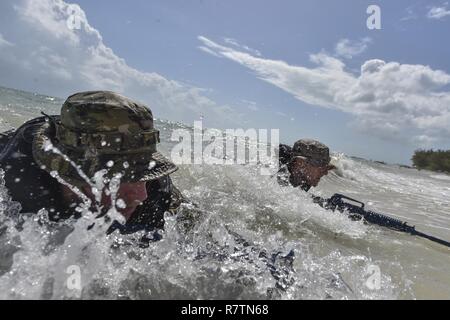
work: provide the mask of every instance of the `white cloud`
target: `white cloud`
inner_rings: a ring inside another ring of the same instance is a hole
[[[414,11],[414,7],[416,6],[411,6],[407,8],[406,9],[406,15],[399,20],[402,21],[406,21],[413,20],[417,19],[417,15]]]
[[[450,138],[450,93],[447,88],[450,83],[450,75],[440,70],[434,70],[427,66],[402,64],[395,62],[386,62],[382,60],[368,60],[361,67],[360,74],[355,75],[347,71],[343,62],[324,53],[310,55],[310,60],[317,66],[312,68],[290,65],[283,61],[260,58],[220,45],[202,36],[197,38],[217,54],[236,62],[254,71],[257,77],[282,89],[298,99],[311,105],[339,110],[354,116],[355,126],[383,138],[394,140],[422,141],[443,140]]]
[[[370,38],[366,37],[367,38],[364,38],[359,41],[352,41],[348,39],[341,39],[337,44],[335,48],[336,55],[342,57],[349,59],[362,53],[367,50],[368,46],[372,41]]]
[[[413,141],[418,145],[422,147],[432,147],[432,145],[438,140],[435,138],[424,135],[415,136]]]
[[[448,4],[448,2],[446,2],[442,5],[444,6],[439,7],[433,6],[429,11],[427,14],[427,17],[431,19],[435,19],[437,20],[445,18],[446,16],[450,16],[450,9],[447,8]]]
[[[198,50],[199,49],[211,55],[215,56],[219,58],[221,58],[221,56],[217,54],[212,50],[207,47],[203,46],[198,46]]]
[[[13,45],[13,44],[5,39],[4,38],[2,34],[0,32],[0,47],[14,46]]]
[[[249,110],[253,111],[257,112],[255,111],[260,111],[260,108],[258,107],[256,102],[244,99],[240,100],[246,105]]]
[[[244,50],[257,56],[261,56],[261,54],[258,50],[254,49],[251,48],[245,45],[241,45],[238,41],[232,38],[224,38],[224,42],[235,47],[239,49]]]
[[[155,116],[190,122],[204,114],[208,125],[220,126],[227,121],[236,122],[236,113],[229,106],[220,106],[202,94],[202,89],[189,86],[167,79],[161,75],[153,72],[143,72],[130,67],[125,60],[117,56],[112,49],[106,46],[99,31],[90,25],[83,10],[78,5],[70,5],[61,0],[20,0],[20,1],[0,3],[0,12],[11,17],[8,24],[0,22],[1,31],[7,30],[15,42],[15,46],[5,46],[8,42],[1,37],[2,50],[0,50],[0,70],[5,70],[0,73],[0,84],[24,88],[32,88],[37,91],[64,97],[77,91],[88,90],[113,90],[147,103],[154,112]],[[74,8],[81,29],[72,30],[68,26],[68,20],[74,12]],[[216,123],[208,120],[220,120]]]

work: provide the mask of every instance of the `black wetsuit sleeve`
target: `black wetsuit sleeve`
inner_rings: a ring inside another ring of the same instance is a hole
[[[12,139],[15,134],[15,130],[11,130],[1,133],[0,134],[0,154],[1,154],[3,150],[11,139]]]
[[[49,215],[51,220],[57,220],[68,214],[62,206],[59,183],[46,172],[37,165],[32,154],[32,143],[37,130],[45,121],[45,117],[40,117],[29,121],[13,132],[8,132],[3,135],[2,144],[2,149],[0,153],[0,167],[5,173],[4,179],[5,185],[12,200],[19,203],[22,208],[22,212],[31,213],[36,213],[41,209],[45,209],[50,213]]]

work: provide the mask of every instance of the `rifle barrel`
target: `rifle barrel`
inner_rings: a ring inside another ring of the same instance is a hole
[[[366,211],[364,207],[364,203],[354,199],[345,196],[340,194],[335,194],[326,202],[331,205],[330,208],[334,211],[335,208],[342,212],[346,210],[348,213],[355,214],[364,219],[365,221],[399,231],[422,237],[445,246],[450,247],[450,242],[421,232],[416,230],[414,226],[409,226],[406,222],[372,211]],[[358,206],[343,201],[343,199],[351,200],[362,205]]]
[[[441,244],[445,246],[450,247],[450,242],[446,241],[442,239],[437,238],[433,236],[425,234],[419,231],[415,230],[415,232],[410,234],[425,238],[434,242]]]

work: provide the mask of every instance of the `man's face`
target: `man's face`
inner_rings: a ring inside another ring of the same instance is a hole
[[[146,200],[148,196],[146,186],[146,182],[135,182],[133,183],[122,183],[117,193],[116,199],[122,199],[127,207],[123,208],[118,208],[118,211],[128,220],[132,215],[138,206],[142,204]],[[106,201],[106,205],[111,204],[110,196]]]
[[[138,206],[146,200],[148,196],[146,186],[146,182],[134,182],[132,183],[121,183],[121,184],[115,198],[116,200],[121,199],[125,205],[125,209],[120,207],[122,206],[116,205],[117,210],[128,220],[132,215]],[[104,190],[102,195],[102,199],[101,204],[105,210],[110,209],[112,205],[111,200],[111,195],[107,195]],[[86,185],[82,187],[83,193],[88,197],[95,203],[95,197],[92,191],[90,186]],[[67,192],[71,193],[72,201],[74,195],[66,186],[64,191],[67,199]]]
[[[320,181],[322,177],[328,174],[329,170],[333,169],[334,167],[330,165],[320,166],[316,166],[307,161],[305,158],[299,157],[295,157],[289,165],[289,169],[291,174],[291,181],[293,182],[293,186],[296,187],[304,183],[308,184],[310,186],[316,187]]]

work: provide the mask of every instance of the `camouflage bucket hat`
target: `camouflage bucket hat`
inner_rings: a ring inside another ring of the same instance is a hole
[[[305,158],[312,164],[316,166],[321,166],[319,167],[325,166],[329,164],[331,159],[329,153],[329,148],[325,145],[318,141],[314,140],[307,139],[298,140],[294,145],[292,150],[293,156],[300,156]]]
[[[121,181],[128,182],[147,181],[157,179],[175,172],[178,167],[157,151],[156,146],[159,141],[159,131],[154,129],[152,112],[145,106],[113,92],[103,91],[94,91],[74,94],[67,99],[61,108],[61,117],[56,117],[42,125],[35,136],[33,143],[33,156],[41,168],[52,174],[56,173],[69,183],[85,182],[86,178],[92,179],[98,171],[105,169],[108,173],[104,176],[110,178],[121,173]]]

